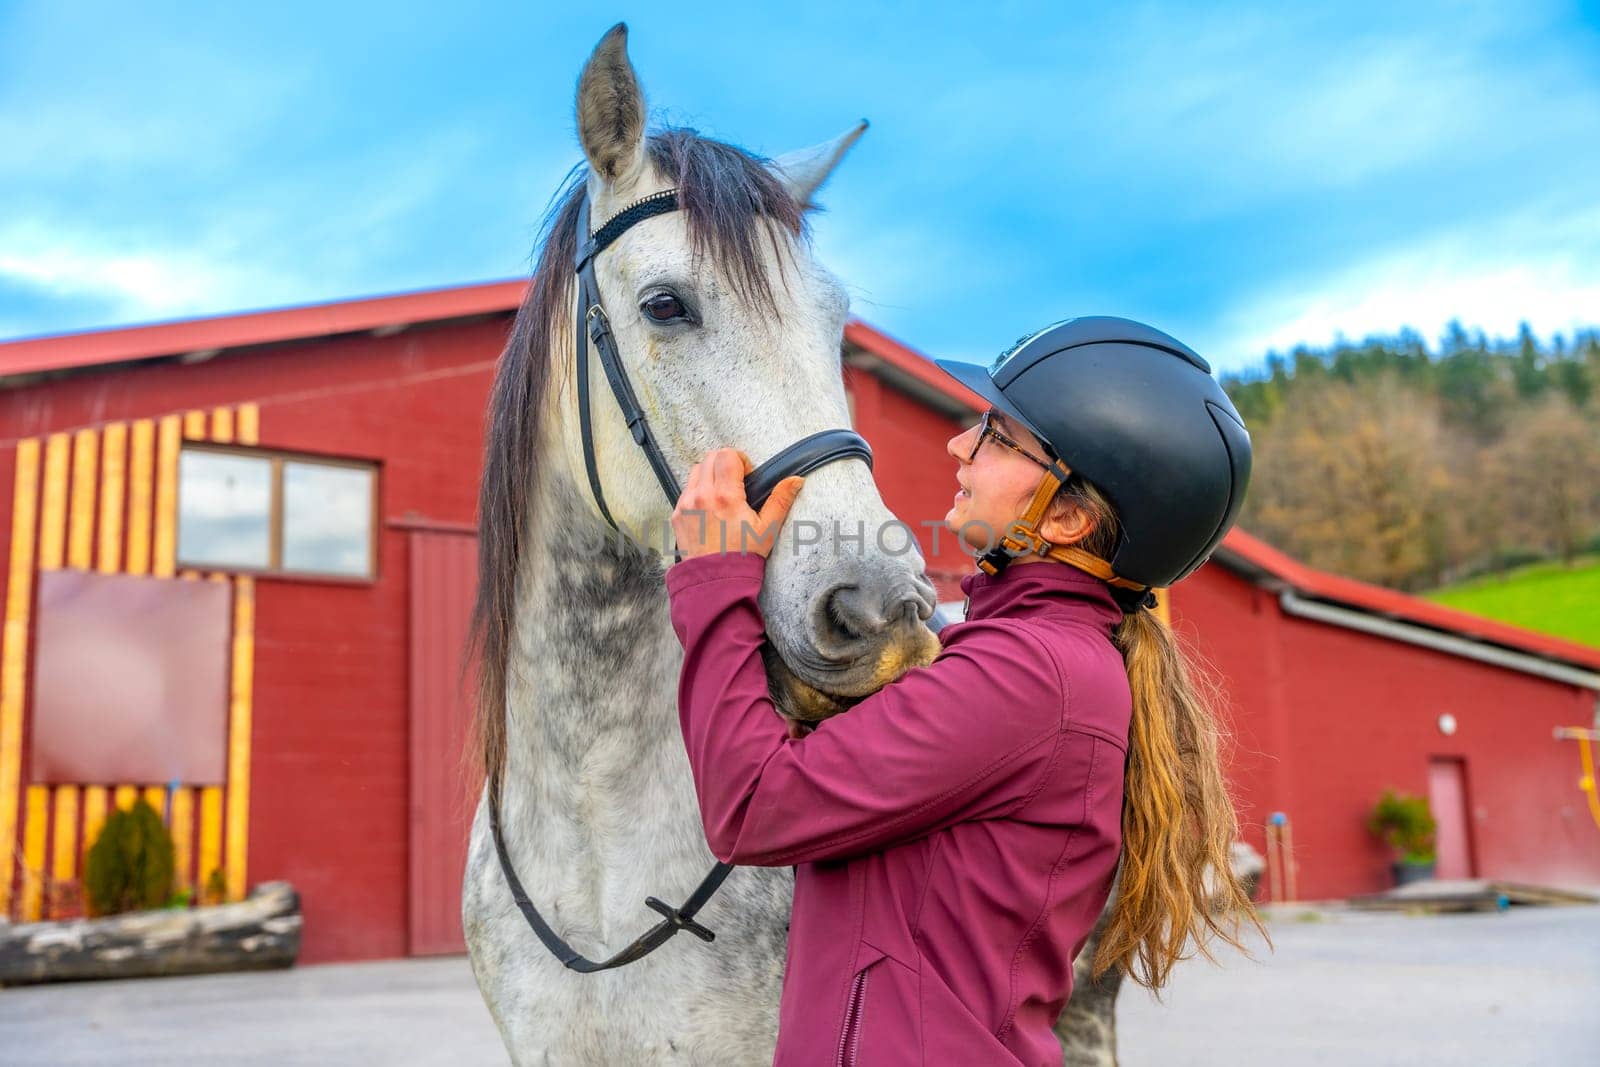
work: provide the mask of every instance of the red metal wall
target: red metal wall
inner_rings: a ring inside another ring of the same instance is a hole
[[[1364,817],[1385,787],[1427,795],[1429,757],[1460,757],[1465,763],[1471,849],[1477,876],[1600,887],[1600,829],[1592,823],[1577,785],[1579,770],[1575,743],[1553,740],[1553,727],[1591,722],[1595,697],[1591,691],[1399,642],[1285,615],[1274,598],[1213,561],[1175,588],[1172,598],[1174,626],[1223,673],[1232,697],[1234,758],[1230,774],[1239,798],[1246,840],[1264,850],[1263,821],[1275,810],[1290,816],[1302,899],[1340,897],[1389,887],[1388,855],[1364,828]],[[1437,725],[1444,712],[1457,718],[1457,732],[1446,737]]]
[[[288,878],[302,893],[305,922],[302,962],[400,956],[408,949],[407,532],[383,527],[379,532],[377,581],[360,584],[262,578],[257,583],[248,882]],[[248,401],[259,403],[262,446],[380,460],[380,514],[385,521],[412,516],[466,524],[474,522],[485,400],[509,319],[415,329],[387,338],[360,336],[226,354],[206,362],[121,367],[0,393],[0,491],[8,501],[16,438],[103,422]],[[9,523],[0,523],[0,538],[9,538]]]
[[[916,532],[923,555],[942,599],[961,599],[958,580],[973,570],[972,558],[961,550],[954,535],[939,525],[954,502],[957,462],[944,451],[947,440],[967,428],[962,422],[946,417],[868,373],[854,368],[847,371],[845,382],[854,395],[855,427],[874,449],[874,471],[882,496],[889,509]],[[885,541],[892,546],[900,543],[896,538]]]

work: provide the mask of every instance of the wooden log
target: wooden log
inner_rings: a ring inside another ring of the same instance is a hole
[[[298,895],[288,882],[260,883],[243,902],[189,909],[162,909],[99,918],[0,925],[0,986],[69,980],[195,974],[290,967],[298,954],[302,922]]]
[[[1495,880],[1467,879],[1463,880],[1424,880],[1379,893],[1349,897],[1348,904],[1354,909],[1441,912],[1503,910],[1511,905],[1575,905],[1600,903],[1600,896],[1580,891]]]

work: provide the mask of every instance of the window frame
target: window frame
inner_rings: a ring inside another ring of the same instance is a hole
[[[257,577],[351,585],[375,585],[381,569],[378,556],[381,509],[380,504],[382,463],[378,461],[282,449],[235,445],[219,442],[185,440],[180,446],[177,466],[174,523],[175,561],[177,569],[227,573]],[[269,463],[268,540],[268,565],[264,568],[250,566],[189,561],[183,558],[181,537],[184,480],[181,475],[183,452],[204,452],[264,460]],[[370,508],[368,538],[368,567],[365,575],[292,569],[282,566],[284,534],[284,467],[287,462],[367,471],[371,477]]]

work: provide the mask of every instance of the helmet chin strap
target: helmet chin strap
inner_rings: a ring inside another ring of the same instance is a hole
[[[1108,562],[1074,546],[1053,544],[1045,539],[1039,528],[1050,502],[1070,474],[1060,463],[1055,463],[1042,479],[1023,515],[1012,523],[997,545],[978,559],[978,567],[991,576],[999,576],[1015,558],[1032,554],[1063,563],[1090,574],[1118,588],[1142,592],[1144,596],[1128,610],[1155,606],[1156,598],[1151,588],[1141,583],[1117,576]]]

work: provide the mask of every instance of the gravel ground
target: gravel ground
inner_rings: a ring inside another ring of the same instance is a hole
[[[1182,964],[1159,1005],[1144,990],[1126,986],[1119,1005],[1122,1067],[1185,1065],[1292,1067],[1296,1065],[1571,1064],[1600,1063],[1600,907],[1562,907],[1450,916],[1412,916],[1327,910],[1283,914],[1270,920],[1276,951],[1257,950],[1258,963],[1231,952],[1217,967],[1200,960]],[[11,1067],[196,1063],[259,1064],[505,1064],[505,1056],[464,957],[302,967],[283,972],[77,984],[0,990],[0,1061]]]

